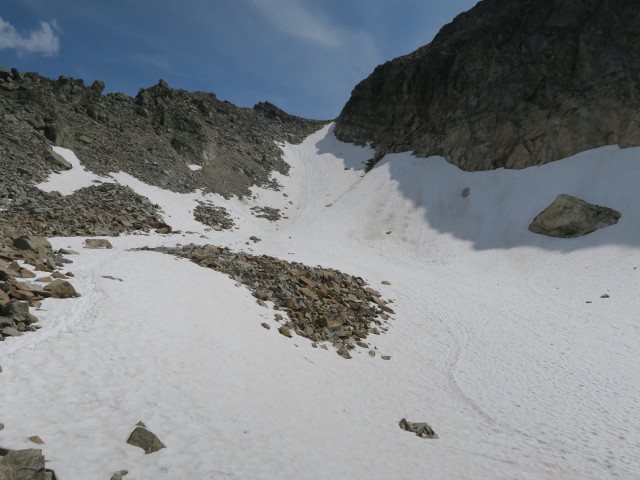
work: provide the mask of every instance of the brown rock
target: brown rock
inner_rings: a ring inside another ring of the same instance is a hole
[[[282,326],[278,328],[278,332],[284,336],[285,336],[291,339],[292,335],[289,328],[286,326]]]
[[[90,238],[85,240],[85,248],[96,249],[104,248],[106,249],[110,249],[114,247],[112,245],[108,240],[104,239],[94,238]]]
[[[68,281],[64,280],[57,279],[50,283],[45,286],[43,290],[50,292],[53,298],[71,298],[80,296],[72,285]]]

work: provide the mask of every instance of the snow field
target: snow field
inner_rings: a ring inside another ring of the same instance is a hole
[[[37,434],[45,440],[44,453],[61,480],[107,478],[113,470],[128,469],[130,480],[153,478],[340,479],[570,479],[637,478],[640,474],[640,422],[635,414],[640,406],[638,308],[640,223],[638,149],[600,148],[556,163],[519,171],[463,172],[438,158],[416,159],[407,154],[389,155],[365,176],[361,167],[373,152],[337,141],[328,126],[298,145],[283,145],[285,157],[292,167],[290,177],[278,176],[283,192],[254,189],[252,200],[167,192],[122,173],[110,175],[161,206],[173,228],[197,233],[178,235],[134,235],[112,239],[114,250],[83,250],[81,238],[53,238],[54,247],[70,247],[80,252],[70,267],[81,299],[44,301],[39,332],[6,341],[0,347],[0,422],[0,445],[28,449],[27,436]],[[347,362],[331,351],[313,349],[305,338],[286,339],[277,333],[272,310],[258,306],[245,288],[219,273],[159,253],[126,251],[132,247],[193,242],[221,245],[339,269],[361,277],[396,303],[389,333],[368,338],[389,361],[369,357],[363,349]],[[622,211],[621,223],[576,240],[551,239],[528,232],[528,223],[561,192]],[[206,231],[191,215],[197,200],[207,198],[231,211],[239,229],[225,232]],[[149,456],[124,442],[140,419],[169,447]],[[431,423],[441,439],[427,442],[399,429],[400,417]],[[289,218],[273,223],[248,214],[254,204],[281,208]],[[51,178],[65,194],[84,184],[64,177],[80,167]],[[263,238],[258,244],[244,245],[251,234]]]

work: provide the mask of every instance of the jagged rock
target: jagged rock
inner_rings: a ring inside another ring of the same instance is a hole
[[[72,165],[65,159],[62,156],[55,152],[51,152],[45,159],[56,168],[64,170],[68,170],[72,169]]]
[[[430,438],[435,439],[439,438],[430,425],[426,423],[413,423],[408,421],[403,417],[399,423],[400,428],[407,431],[415,433],[418,436],[422,438]]]
[[[29,250],[39,254],[39,255],[49,257],[53,255],[52,246],[46,238],[42,236],[24,235],[13,240],[14,247],[24,250]]]
[[[28,318],[29,312],[29,306],[27,302],[13,300],[0,306],[0,314],[7,317],[11,317],[18,320],[24,320]]]
[[[443,27],[431,43],[411,53],[378,66],[370,76],[357,85],[337,120],[335,132],[339,139],[360,144],[372,142],[378,159],[388,152],[414,151],[420,156],[441,155],[454,164],[469,171],[499,168],[523,168],[565,158],[576,153],[604,145],[617,144],[623,147],[640,145],[640,42],[635,41],[640,35],[637,0],[484,0]]]
[[[128,438],[127,443],[141,448],[148,454],[156,452],[166,447],[159,439],[156,435],[149,431],[143,423],[140,421]]]
[[[621,216],[620,212],[613,209],[592,204],[573,196],[561,193],[548,207],[535,217],[529,226],[530,231],[548,236],[564,238],[573,238],[585,235],[604,227],[616,224]]]
[[[42,450],[38,449],[25,449],[23,450],[15,450],[9,451],[4,457],[0,458],[0,479],[5,480],[55,480],[56,477],[54,472],[45,468],[45,458],[42,454]]]
[[[66,298],[73,298],[81,296],[76,292],[74,287],[66,280],[56,279],[43,287],[44,290],[50,292],[52,297],[61,299]]]
[[[110,480],[123,480],[123,477],[127,475],[129,471],[125,470],[121,470],[121,471],[114,472]]]
[[[102,249],[100,248],[109,249],[113,249],[112,244],[108,241],[110,240],[102,239],[86,239],[85,242],[85,248],[96,249]]]

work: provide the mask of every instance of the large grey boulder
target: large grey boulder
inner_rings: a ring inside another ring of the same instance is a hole
[[[548,207],[535,217],[529,226],[530,231],[548,236],[564,238],[571,238],[583,236],[604,227],[616,224],[621,216],[620,212],[613,209],[592,204],[573,196],[561,193]]]
[[[6,456],[0,458],[0,479],[5,480],[56,480],[54,472],[45,468],[45,459],[40,449],[25,449],[23,450],[17,450],[9,451]]]
[[[372,143],[379,157],[390,152],[415,151],[419,156],[440,155],[461,168],[470,171],[500,168],[523,168],[565,158],[579,152],[605,145],[618,144],[623,147],[640,145],[640,41],[640,19],[637,0],[484,0],[443,27],[431,43],[411,53],[378,66],[370,76],[357,85],[337,120],[335,132],[339,139],[360,144]]]

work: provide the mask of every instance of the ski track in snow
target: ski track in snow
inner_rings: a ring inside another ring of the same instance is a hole
[[[42,330],[0,343],[0,422],[0,447],[32,448],[26,437],[36,434],[44,438],[43,452],[61,480],[104,479],[116,470],[129,469],[128,480],[200,478],[223,479],[587,479],[631,479],[640,478],[640,393],[638,308],[640,204],[634,192],[640,180],[639,149],[601,148],[544,166],[519,171],[463,172],[438,158],[416,159],[407,154],[389,155],[365,176],[360,165],[373,156],[371,150],[338,142],[328,126],[298,145],[282,145],[291,176],[274,175],[287,193],[255,189],[253,198],[226,200],[217,195],[168,193],[120,172],[98,180],[125,183],[163,208],[168,224],[187,233],[180,235],[132,235],[111,239],[114,250],[83,250],[83,238],[52,238],[54,248],[69,247],[80,252],[70,267],[80,299],[45,301],[39,315]],[[328,351],[313,349],[305,338],[286,339],[277,333],[273,310],[258,306],[248,290],[222,274],[167,255],[127,250],[132,247],[191,243],[215,244],[338,269],[361,277],[393,302],[394,315],[388,334],[368,337],[379,353],[372,359],[360,348],[349,362]],[[575,240],[551,239],[527,232],[528,222],[560,193],[569,193],[623,212],[621,223]],[[199,198],[227,207],[239,228],[223,232],[208,231],[191,216]],[[39,187],[67,194],[96,180],[67,149],[56,150],[75,166]],[[124,442],[140,419],[169,447],[149,456]],[[441,439],[425,441],[399,429],[398,420],[429,421]],[[288,218],[274,223],[249,215],[251,206],[279,207]],[[245,245],[251,234],[263,238],[261,243]],[[466,186],[472,190],[468,199],[459,194]],[[259,326],[264,320],[273,326],[269,331]]]

